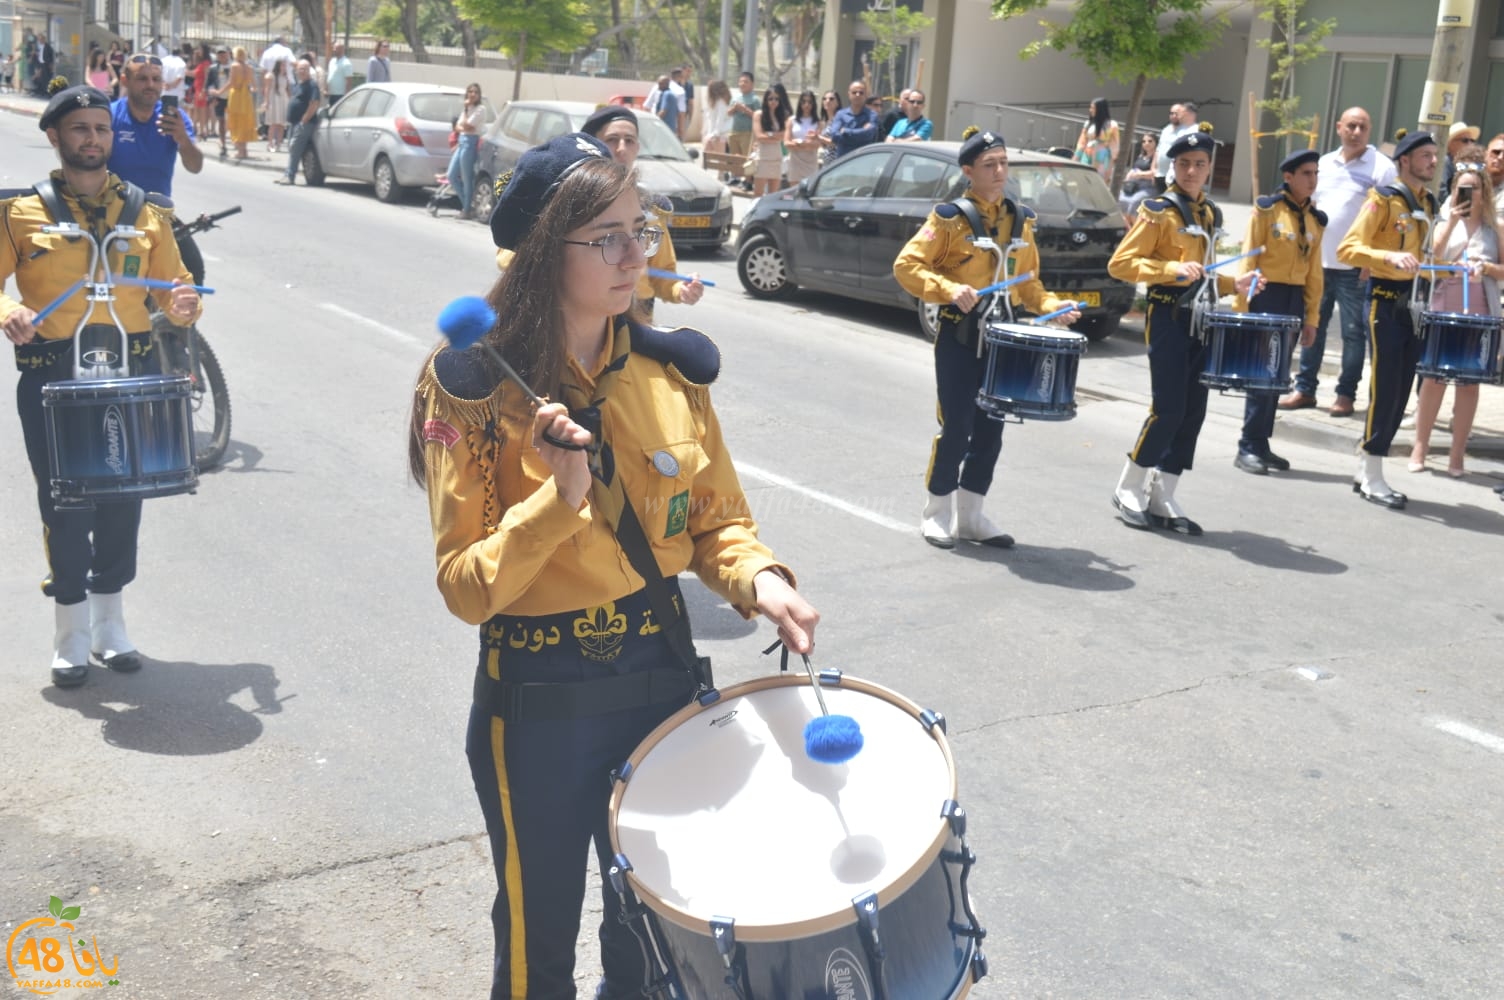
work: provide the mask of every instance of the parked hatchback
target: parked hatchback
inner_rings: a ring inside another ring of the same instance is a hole
[[[636,165],[642,186],[655,195],[667,197],[672,205],[672,214],[667,221],[676,249],[717,249],[729,238],[732,219],[731,191],[698,165],[671,130],[655,115],[637,110],[640,144]],[[512,101],[503,107],[494,124],[483,137],[477,157],[477,179],[473,212],[482,219],[488,216],[494,201],[494,180],[513,168],[523,152],[556,136],[580,129],[598,106],[587,102],[541,101]]]
[[[447,140],[463,105],[464,90],[430,84],[393,82],[362,85],[331,108],[322,108],[315,120],[317,129],[302,164],[308,184],[320,185],[329,177],[373,183],[377,197],[386,202],[399,202],[409,190],[435,186],[436,176],[445,172],[452,154]],[[494,111],[484,99],[488,122],[494,117]]]
[[[893,278],[892,262],[937,204],[961,197],[968,183],[957,162],[959,142],[878,143],[843,156],[796,186],[760,198],[743,219],[738,244],[738,274],[744,287],[757,298],[778,298],[800,287],[917,309],[924,331],[935,336],[935,307],[917,303]],[[1132,303],[1135,288],[1108,277],[1107,262],[1125,232],[1122,214],[1107,186],[1093,168],[1047,154],[1011,150],[1006,197],[1035,209],[1041,280],[1047,289],[1081,304],[1082,317],[1073,328],[1096,341],[1110,335]]]

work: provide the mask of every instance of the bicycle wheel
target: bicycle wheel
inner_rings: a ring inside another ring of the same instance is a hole
[[[156,326],[156,332],[164,353],[164,371],[188,375],[191,382],[191,404],[193,428],[195,463],[201,472],[214,468],[223,461],[230,440],[231,412],[227,383],[218,359],[196,327],[186,328],[193,338],[193,366],[190,371],[190,354],[183,329],[161,324]]]

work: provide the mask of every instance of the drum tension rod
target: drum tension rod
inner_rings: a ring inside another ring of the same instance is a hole
[[[953,920],[949,921],[951,931],[980,943],[987,935],[971,905],[968,888],[969,875],[978,858],[970,848],[965,836],[966,826],[966,814],[964,808],[954,800],[947,800],[942,807],[942,817],[946,819],[952,833],[959,841],[959,850],[941,850],[941,858],[945,863],[960,866],[956,889],[951,896],[951,908],[953,913],[958,896],[967,921],[964,925]],[[974,970],[974,979],[986,975],[986,959],[982,957],[980,974]],[[947,891],[953,891],[947,879]]]
[[[919,720],[926,730],[932,730],[938,726],[942,734],[947,733],[946,721],[943,714],[930,710],[926,709],[920,711]]]
[[[648,909],[631,889],[624,877],[633,867],[624,853],[616,853],[606,876],[619,899],[620,909],[617,915],[618,922],[629,929],[638,942],[645,962],[645,982],[639,995],[645,998],[663,998],[669,1000],[677,995],[666,964],[648,923]]]
[[[708,921],[715,946],[727,970],[724,981],[739,1000],[750,1000],[750,984],[745,963],[745,949],[739,947],[736,941],[734,928],[735,918],[721,917],[713,917]]]
[[[879,931],[879,913],[878,898],[875,892],[869,891],[854,897],[852,901],[864,950],[867,958],[876,1000],[885,1000],[889,997],[884,970],[886,954]]]

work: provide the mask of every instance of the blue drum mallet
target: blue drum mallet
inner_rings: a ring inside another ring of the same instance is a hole
[[[1079,303],[1074,302],[1070,302],[1065,306],[1057,309],[1047,314],[1036,317],[1031,321],[1034,325],[1042,325],[1054,319],[1061,317],[1078,308]]]
[[[805,749],[808,756],[819,763],[838,764],[851,759],[861,750],[864,742],[858,723],[850,716],[829,714],[820,685],[809,656],[801,653],[802,658],[822,714],[810,720],[804,730]]]
[[[688,282],[699,280],[701,284],[707,287],[716,287],[716,282],[702,278],[698,279],[694,277],[656,268],[648,268],[649,277]]]

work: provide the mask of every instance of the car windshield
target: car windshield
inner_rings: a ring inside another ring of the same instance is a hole
[[[1101,218],[1121,211],[1098,174],[1086,167],[1078,168],[1054,164],[1013,163],[1010,167],[1006,193],[1008,197],[1029,206],[1041,215],[1074,218]]]
[[[638,116],[640,146],[639,159],[677,161],[689,162],[691,158],[682,144],[670,129],[658,118]]]

